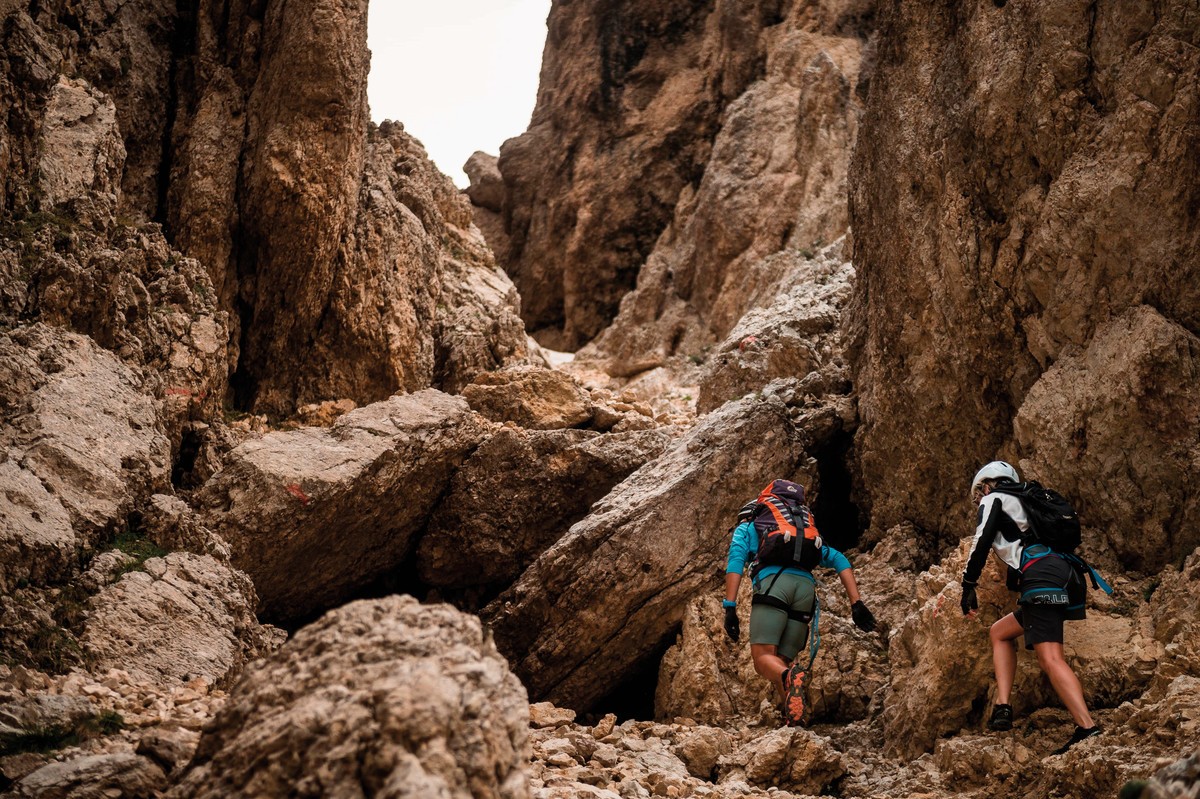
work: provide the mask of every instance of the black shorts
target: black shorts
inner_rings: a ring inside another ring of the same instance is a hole
[[[1022,603],[1014,613],[1014,618],[1023,629],[1026,649],[1033,649],[1036,644],[1048,642],[1063,644],[1064,622],[1068,620],[1083,620],[1086,616],[1086,582],[1073,565],[1060,557],[1050,556],[1041,559],[1029,565],[1022,574],[1021,585],[1022,592],[1050,589],[1061,589],[1066,592],[1068,599],[1067,604],[1055,605]]]

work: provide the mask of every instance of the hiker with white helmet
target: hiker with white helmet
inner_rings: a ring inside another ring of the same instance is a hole
[[[1064,621],[1085,619],[1086,583],[1082,574],[1091,568],[1072,553],[1080,535],[1077,517],[1060,495],[1033,482],[1021,483],[1017,471],[1007,462],[994,461],[981,468],[971,481],[971,498],[978,506],[976,531],[963,577],[961,607],[964,615],[973,619],[979,610],[975,587],[991,550],[1008,566],[1008,587],[1020,591],[1019,608],[991,625],[990,635],[997,686],[996,703],[987,727],[1000,731],[1012,729],[1013,719],[1010,697],[1016,670],[1015,639],[1024,636],[1025,648],[1034,650],[1040,666],[1077,725],[1073,736],[1053,754],[1061,754],[1078,742],[1101,733],[1088,711],[1080,682],[1063,656]],[[1062,525],[1064,534],[1052,528]],[[1092,569],[1093,582],[1099,578]]]
[[[738,516],[739,523],[733,530],[727,559],[724,628],[731,641],[741,638],[736,601],[746,562],[752,561],[753,596],[750,618],[750,642],[755,671],[772,683],[781,696],[785,725],[801,725],[804,714],[804,686],[819,644],[819,613],[812,570],[819,565],[835,569],[850,599],[853,622],[867,633],[875,628],[875,619],[859,595],[849,560],[842,553],[822,541],[810,510],[804,503],[804,488],[793,481],[778,479],[767,485],[757,499],[746,504]],[[811,637],[807,659],[797,657]]]

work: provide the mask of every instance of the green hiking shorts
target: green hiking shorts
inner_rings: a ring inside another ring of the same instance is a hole
[[[806,646],[809,630],[809,624],[789,617],[785,610],[762,604],[754,604],[751,609],[749,635],[750,644],[771,644],[777,646],[777,655],[791,661]],[[761,579],[761,584],[754,589],[756,593],[769,591],[769,595],[786,603],[796,612],[811,614],[815,604],[815,586],[811,577],[787,571]]]

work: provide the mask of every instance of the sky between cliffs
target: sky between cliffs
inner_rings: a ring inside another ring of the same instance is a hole
[[[372,54],[368,90],[372,120],[394,119],[403,123],[407,131],[421,141],[437,166],[463,188],[468,183],[460,167],[476,149],[496,155],[502,142],[525,131],[534,106],[550,0],[375,0],[369,7],[369,46]]]

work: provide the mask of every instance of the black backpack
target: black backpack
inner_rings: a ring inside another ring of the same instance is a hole
[[[1023,535],[1027,544],[1039,543],[1047,546],[1056,552],[1068,554],[1073,553],[1081,543],[1081,528],[1077,513],[1061,494],[1034,481],[1028,481],[1023,483],[1001,482],[993,486],[993,491],[1014,496],[1021,502],[1030,522],[1030,529]]]

